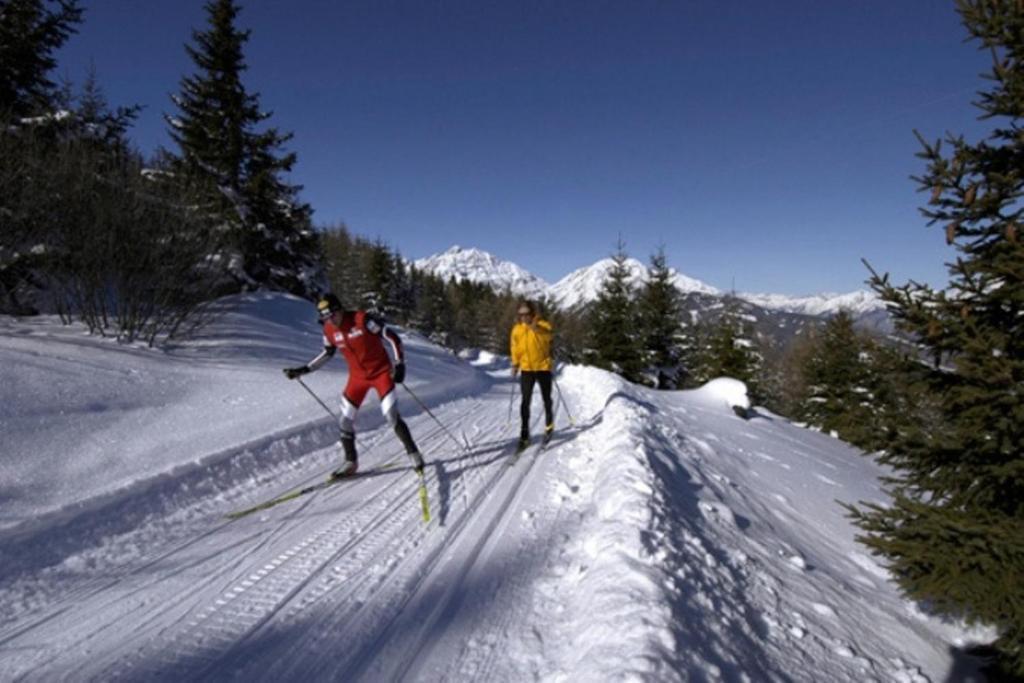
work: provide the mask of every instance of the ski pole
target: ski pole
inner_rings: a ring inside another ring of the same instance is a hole
[[[429,409],[404,382],[401,385],[417,403],[442,429],[451,440],[461,449],[468,454],[469,450],[468,445],[464,446],[458,442],[448,429]]]
[[[336,419],[334,414],[324,402],[302,381],[301,377],[296,377],[296,379],[301,386],[310,394],[331,417]]]
[[[558,394],[560,403],[565,411],[568,418],[571,426],[575,428],[575,422],[569,410],[566,402],[561,392],[560,387],[556,379],[553,378],[556,390]]]
[[[514,401],[515,396],[518,385],[518,381],[514,381],[510,391],[510,395],[508,413],[508,419],[507,421],[508,425],[511,425],[512,419],[512,413]]]

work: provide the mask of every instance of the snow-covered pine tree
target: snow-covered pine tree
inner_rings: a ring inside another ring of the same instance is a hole
[[[638,296],[638,311],[645,365],[649,383],[660,389],[672,389],[680,386],[684,351],[687,343],[681,321],[682,311],[679,299],[679,293],[672,280],[672,272],[668,266],[663,246],[651,255],[647,279]]]
[[[815,335],[801,370],[801,384],[805,392],[797,408],[796,417],[826,432],[835,431],[845,440],[865,448],[871,448],[869,442],[878,435],[871,387],[873,374],[867,349],[867,343],[855,329],[853,319],[848,312],[842,311],[830,319],[822,330]]]
[[[760,400],[759,390],[762,358],[757,346],[754,331],[739,309],[739,302],[728,298],[719,317],[703,328],[696,353],[696,366],[693,377],[700,384],[719,377],[729,377],[740,380],[747,384],[752,400]]]
[[[628,258],[624,244],[620,238],[616,251],[612,256],[613,264],[606,275],[596,300],[589,309],[589,338],[586,359],[588,363],[617,373],[632,382],[641,382],[644,364],[639,323],[635,308],[634,291],[629,279],[630,272],[626,262]]]
[[[987,138],[971,145],[963,136],[947,135],[949,150],[921,139],[927,170],[917,181],[931,199],[922,214],[943,228],[946,240],[957,252],[947,288],[938,291],[913,282],[896,288],[885,276],[872,275],[872,286],[887,303],[899,327],[917,340],[935,362],[923,380],[937,418],[903,426],[879,460],[895,468],[897,477],[888,481],[893,503],[885,507],[866,503],[850,509],[869,548],[885,557],[898,582],[911,598],[926,601],[932,610],[995,626],[1000,634],[995,644],[1004,670],[1024,679],[1024,245],[1021,230],[1024,190],[1024,135],[1024,6],[1017,0],[960,0],[957,7],[970,36],[993,55],[988,89],[977,102],[984,118],[998,122]]]
[[[260,110],[258,95],[247,91],[240,77],[246,68],[243,50],[251,32],[235,27],[239,8],[234,0],[211,0],[206,6],[209,22],[207,31],[193,31],[194,46],[186,44],[186,50],[195,65],[196,73],[182,79],[180,93],[172,97],[180,114],[165,117],[179,149],[175,171],[223,239],[219,257],[234,279],[233,289],[248,289],[264,286],[309,296],[322,285],[317,240],[311,224],[312,209],[297,198],[300,187],[282,180],[296,162],[296,154],[280,152],[291,136],[273,127],[257,130],[272,114]]]

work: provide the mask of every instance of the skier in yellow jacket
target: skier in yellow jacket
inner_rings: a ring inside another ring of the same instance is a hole
[[[512,376],[520,375],[522,399],[520,411],[522,421],[519,448],[524,449],[529,443],[530,406],[534,384],[539,384],[545,411],[545,420],[544,439],[545,443],[550,439],[554,428],[553,406],[551,394],[553,362],[551,356],[552,327],[549,322],[539,317],[532,303],[524,301],[517,307],[518,321],[512,329],[510,344],[511,348]]]

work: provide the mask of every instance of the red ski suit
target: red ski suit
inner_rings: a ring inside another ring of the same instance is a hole
[[[329,320],[324,323],[323,328],[325,350],[340,349],[349,367],[349,378],[343,393],[346,400],[356,409],[360,406],[370,388],[375,388],[382,402],[382,410],[386,413],[391,401],[384,400],[396,388],[390,373],[392,364],[384,345],[385,338],[390,344],[397,363],[404,362],[404,355],[401,342],[397,335],[364,311],[344,312],[339,326]]]

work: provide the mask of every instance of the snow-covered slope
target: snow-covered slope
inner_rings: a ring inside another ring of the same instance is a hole
[[[561,307],[570,308],[596,300],[608,272],[614,265],[613,259],[606,258],[586,267],[574,271],[551,286],[547,294]],[[718,290],[704,283],[681,274],[673,270],[673,282],[678,290],[683,293],[719,294]],[[630,258],[625,262],[630,274],[629,279],[632,286],[639,287],[647,280],[647,266],[636,259]]]
[[[415,480],[395,437],[370,399],[358,416],[362,476],[232,523],[223,514],[320,478],[338,461],[335,426],[302,388],[281,378],[280,367],[306,360],[319,344],[309,304],[284,296],[252,295],[225,302],[236,307],[200,339],[170,353],[120,347],[44,321],[0,321],[1,436],[0,557],[0,680],[594,681],[884,681],[967,680],[953,648],[965,635],[900,598],[881,567],[858,544],[837,500],[883,501],[876,464],[843,443],[758,409],[750,420],[739,419],[730,406],[746,402],[741,383],[722,378],[695,392],[653,392],[592,368],[566,367],[557,381],[564,397],[551,447],[511,458],[518,425],[509,419],[510,382],[505,361],[485,354],[463,361],[407,333],[409,384],[445,428],[402,391],[401,408],[429,463],[426,480],[434,519],[421,522]],[[308,377],[310,386],[333,406],[344,377],[339,364]]]
[[[546,282],[512,262],[499,259],[490,253],[474,248],[465,249],[457,245],[442,253],[414,261],[414,265],[420,270],[432,273],[446,280],[453,277],[457,280],[465,279],[472,282],[488,284],[499,290],[509,289],[514,293],[530,297],[537,297],[542,295],[548,286]]]
[[[763,308],[807,315],[822,316],[834,315],[843,309],[855,317],[861,316],[885,310],[885,305],[873,292],[861,290],[845,294],[822,294],[804,297],[790,297],[782,295],[744,293],[737,296]]]

